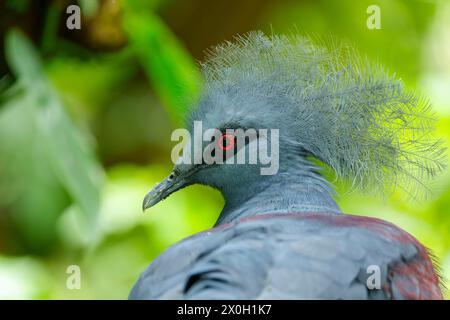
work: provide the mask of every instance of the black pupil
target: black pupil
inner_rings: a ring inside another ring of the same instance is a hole
[[[230,140],[230,136],[223,136],[223,144],[221,144],[225,147],[226,147],[231,144]]]

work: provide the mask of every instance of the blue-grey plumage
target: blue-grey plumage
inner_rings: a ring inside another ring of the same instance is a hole
[[[442,298],[439,283],[425,249],[408,234],[391,224],[372,218],[322,213],[297,213],[288,215],[276,214],[243,219],[193,236],[169,248],[153,262],[141,276],[130,294],[130,299],[433,299]],[[368,279],[373,273],[372,266],[379,268],[380,287],[368,287]]]
[[[216,299],[327,298],[387,299],[394,298],[442,298],[438,278],[426,251],[416,240],[399,228],[378,220],[344,215],[334,200],[332,186],[323,176],[313,157],[333,170],[337,179],[350,179],[353,187],[365,190],[377,189],[386,194],[398,186],[412,196],[419,194],[425,181],[442,171],[444,150],[432,134],[434,120],[428,104],[403,88],[401,82],[389,76],[378,66],[371,66],[347,47],[320,46],[303,37],[269,36],[257,32],[217,47],[202,66],[204,81],[202,95],[194,104],[187,121],[187,127],[192,133],[194,121],[201,121],[204,128],[233,129],[279,129],[279,170],[274,175],[261,175],[261,165],[238,164],[234,165],[218,164],[205,165],[178,163],[171,175],[148,194],[143,203],[144,210],[183,187],[197,182],[219,189],[225,200],[225,205],[214,229],[185,240],[170,248],[153,262],[141,276],[130,295],[134,299],[157,298]],[[374,291],[367,286],[367,269],[371,266],[378,266],[381,272],[382,287]],[[246,146],[249,150],[264,138],[270,146],[270,136],[260,136]]]

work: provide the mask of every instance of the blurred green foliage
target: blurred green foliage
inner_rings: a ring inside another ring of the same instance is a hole
[[[196,61],[204,58],[204,50],[237,34],[256,29],[274,33],[295,32],[322,38],[331,35],[339,41],[349,42],[372,60],[380,62],[433,102],[440,118],[438,133],[450,146],[450,5],[447,1],[393,0],[248,1],[166,0],[78,1],[83,13],[81,30],[65,29],[66,8],[72,1],[24,1],[6,0],[0,7],[0,35],[4,45],[0,65],[0,298],[80,299],[101,298],[126,298],[133,283],[152,259],[176,241],[212,226],[224,202],[218,192],[202,186],[194,186],[180,191],[145,214],[140,209],[145,192],[170,171],[170,132],[179,125],[190,103],[202,88]],[[366,195],[341,193],[339,202],[345,212],[379,217],[398,224],[429,247],[441,261],[443,273],[450,280],[450,177],[448,173],[432,185],[435,198],[419,203],[408,201],[396,194],[388,200]],[[366,25],[367,7],[375,3],[381,7],[381,30],[369,30]],[[68,265],[79,265],[81,269],[81,290],[69,290],[66,286]]]

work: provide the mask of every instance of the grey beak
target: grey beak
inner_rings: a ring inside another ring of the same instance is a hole
[[[169,195],[185,186],[185,180],[181,177],[174,177],[171,175],[162,181],[155,187],[147,193],[145,197],[143,202],[142,207],[144,211],[149,208],[155,205],[169,196]]]

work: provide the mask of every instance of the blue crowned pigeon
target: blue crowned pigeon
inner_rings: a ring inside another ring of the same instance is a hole
[[[425,182],[443,171],[445,151],[440,141],[433,137],[434,119],[428,103],[403,87],[402,83],[384,72],[383,68],[369,63],[348,46],[317,43],[306,37],[266,35],[260,32],[254,32],[215,47],[201,66],[203,76],[202,91],[199,98],[193,103],[186,124],[190,138],[171,174],[145,196],[143,207],[147,209],[181,188],[193,184],[202,184],[218,189],[226,201],[215,227],[174,244],[155,259],[141,275],[131,292],[129,299],[442,299],[439,276],[427,249],[408,233],[391,223],[374,218],[343,214],[334,199],[335,195],[330,180],[348,181],[353,190],[376,191],[384,197],[399,188],[412,198],[426,194]]]

